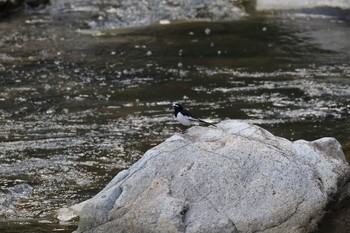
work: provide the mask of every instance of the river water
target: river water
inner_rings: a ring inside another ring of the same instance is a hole
[[[144,152],[183,128],[173,119],[172,106],[173,101],[179,101],[203,118],[218,121],[225,119],[235,119],[257,124],[277,135],[292,140],[302,139],[309,140],[330,136],[339,140],[349,161],[350,158],[350,22],[338,17],[313,14],[299,14],[243,16],[236,20],[227,22],[187,22],[181,21],[156,23],[151,26],[119,29],[98,25],[89,12],[81,10],[74,12],[51,12],[23,11],[2,17],[0,24],[0,141],[0,232],[70,232],[76,228],[76,222],[69,225],[59,225],[52,216],[54,210],[71,205],[90,198],[105,186],[119,171],[128,167],[140,158]]]

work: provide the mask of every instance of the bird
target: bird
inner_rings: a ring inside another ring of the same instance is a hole
[[[201,123],[208,124],[206,125],[211,125],[216,127],[217,126],[212,123],[207,122],[201,119],[200,119],[194,115],[188,110],[183,107],[180,103],[174,103],[173,106],[174,110],[174,114],[176,118],[181,124],[186,126],[197,125]]]

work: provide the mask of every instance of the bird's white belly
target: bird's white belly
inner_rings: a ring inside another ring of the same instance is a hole
[[[181,112],[179,112],[176,117],[177,120],[182,124],[188,126],[194,125],[194,124],[198,123],[198,120],[192,117],[182,115]]]
[[[176,115],[178,116],[176,117],[179,122],[184,125],[189,126],[190,126],[196,123],[197,121],[197,119],[190,117],[182,115],[180,112]]]

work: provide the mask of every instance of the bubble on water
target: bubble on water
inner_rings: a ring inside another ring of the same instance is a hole
[[[15,99],[19,102],[26,102],[27,100],[28,99],[23,97],[19,97]]]
[[[164,25],[170,24],[170,21],[168,20],[161,20],[160,19],[159,24]]]
[[[51,85],[47,84],[44,85],[44,90],[46,91],[50,91],[48,90],[52,89]]]
[[[210,35],[211,33],[211,29],[210,28],[206,28],[204,32],[205,32],[206,35]]]

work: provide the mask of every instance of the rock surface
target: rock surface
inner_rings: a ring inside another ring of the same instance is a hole
[[[336,16],[347,14],[350,7],[350,2],[347,0],[298,0],[291,1],[267,0],[218,0],[214,1],[210,0],[195,0],[191,1],[185,0],[125,0],[121,1],[109,0],[61,0],[57,1],[41,0],[0,0],[0,12],[10,12],[15,9],[26,9],[27,6],[34,7],[45,8],[50,12],[88,12],[93,15],[92,20],[86,23],[93,29],[100,29],[104,28],[109,29],[145,26],[159,22],[180,21],[229,21],[236,20],[258,11],[301,9],[326,8],[339,9],[335,11],[329,11],[317,10],[313,12],[322,15],[331,12]],[[344,18],[349,19],[345,15]]]
[[[306,8],[327,7],[341,8],[345,9],[349,9],[350,5],[350,2],[347,0],[296,0],[290,1],[286,0],[282,1],[270,0],[257,0],[256,3],[256,10],[270,10],[272,9],[276,10]]]
[[[293,142],[273,135],[262,128],[244,123],[232,121],[223,121],[216,127],[191,127],[186,134],[176,135],[145,153],[143,157],[130,168],[121,172],[96,196],[73,208],[81,216],[77,232],[279,232],[309,232],[316,229],[325,212],[326,206],[348,179],[350,170],[339,144],[334,138],[324,138],[311,142],[301,140]]]
[[[22,184],[18,184],[4,190],[0,190],[0,219],[2,218],[6,218],[9,216],[16,216],[21,217],[21,213],[17,213],[16,204],[20,204],[21,200],[23,200],[29,197],[32,192],[33,188],[29,185],[24,183]]]
[[[88,0],[61,0],[59,1],[51,1],[50,8],[77,11],[85,11],[94,12],[97,19],[87,24],[93,29],[110,28],[124,28],[138,26],[146,26],[163,21],[218,21],[229,21],[236,20],[255,12],[260,11],[316,8],[321,6],[324,7],[337,8],[346,10],[350,9],[350,2],[347,0],[300,0],[290,1],[286,0],[282,1],[278,0],[218,0],[214,1],[210,0],[195,0],[191,1],[185,0],[125,0],[121,1],[105,0],[96,1]],[[335,15],[348,13],[349,12],[335,11]],[[323,16],[324,12],[315,10],[315,13]]]
[[[99,20],[88,24],[93,28],[99,28],[103,27],[110,28],[113,24],[117,28],[135,26],[144,26],[156,23],[162,20],[178,20],[182,21],[193,20],[213,20],[217,21],[226,20],[234,20],[246,15],[247,15],[241,7],[241,2],[237,0],[218,0],[214,1],[210,0],[196,0],[192,1],[184,0],[140,0],[126,0],[120,1],[106,0],[102,1],[80,0],[62,0],[58,1],[52,1],[51,8],[55,9],[59,8],[70,9],[74,11],[87,10],[92,12],[95,11],[98,16]]]

